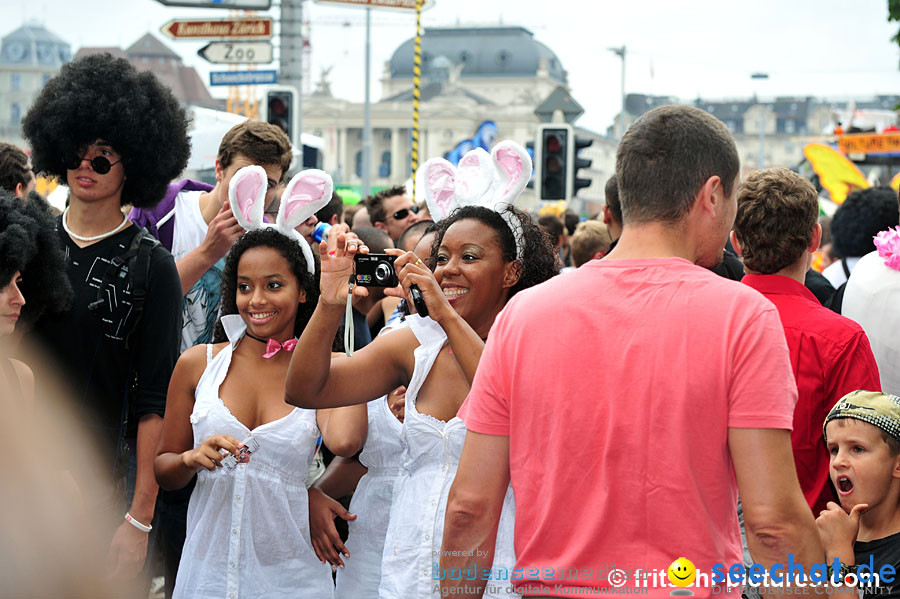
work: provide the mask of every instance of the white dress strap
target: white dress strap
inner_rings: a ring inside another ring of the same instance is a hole
[[[207,351],[206,353],[207,357],[207,366],[212,361],[213,353],[213,346],[212,344],[208,344],[206,345]]]

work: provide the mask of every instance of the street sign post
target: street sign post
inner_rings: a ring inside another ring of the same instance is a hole
[[[268,10],[271,6],[271,0],[155,0],[164,6],[179,7],[206,8],[221,8],[251,10]]]
[[[270,39],[273,31],[273,19],[266,17],[262,18],[240,19],[176,20],[172,20],[162,26],[161,31],[171,38],[179,40],[192,39],[229,38],[262,39]]]
[[[417,0],[316,0],[317,3],[334,3],[360,7],[407,9],[416,10]],[[426,10],[434,4],[434,0],[424,0],[422,10]]]
[[[273,62],[273,48],[271,43],[267,42],[211,42],[198,51],[198,55],[211,63],[220,64],[261,64]]]
[[[217,86],[250,85],[263,84],[273,84],[277,82],[277,71],[273,70],[261,70],[259,71],[226,71],[210,72],[210,86]]]

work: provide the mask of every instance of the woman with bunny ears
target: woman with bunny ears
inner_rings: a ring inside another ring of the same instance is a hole
[[[407,388],[403,428],[405,473],[395,488],[383,554],[379,598],[437,598],[432,567],[441,545],[447,495],[455,473],[467,430],[456,414],[465,400],[493,321],[512,295],[524,288],[552,277],[557,271],[552,248],[528,215],[511,206],[531,176],[531,161],[523,148],[511,142],[500,142],[490,155],[479,149],[467,154],[456,169],[443,159],[428,160],[417,177],[434,218],[443,219],[431,252],[434,274],[414,253],[398,253],[395,264],[401,286],[388,292],[408,297],[412,284],[420,290],[430,316],[411,316],[409,327],[378,338],[348,358],[330,359],[331,340],[343,317],[356,253],[367,249],[339,234],[320,247],[322,264],[321,293],[317,307],[297,346],[304,358],[292,358],[286,389],[287,402],[307,408],[330,408],[364,403],[404,384]],[[507,493],[493,557],[494,568],[513,568],[514,560],[512,533],[514,510],[511,490]],[[484,597],[506,597],[500,585],[491,585]],[[366,289],[357,287],[352,292],[366,294]]]
[[[175,368],[170,385],[163,431],[155,464],[157,479],[164,489],[179,489],[198,476],[188,509],[186,539],[173,596],[190,598],[255,597],[322,599],[332,596],[331,568],[318,562],[309,540],[306,481],[320,435],[337,455],[353,455],[360,446],[340,433],[364,427],[366,413],[363,406],[336,411],[295,409],[284,403],[285,376],[298,335],[302,332],[319,297],[317,264],[307,243],[293,228],[330,200],[332,184],[327,174],[313,170],[301,172],[286,187],[275,224],[262,222],[267,184],[264,169],[249,166],[237,172],[229,185],[229,202],[238,222],[248,230],[227,253],[223,272],[222,309],[215,344],[195,346],[183,353]],[[344,425],[334,425],[331,418],[344,418]]]

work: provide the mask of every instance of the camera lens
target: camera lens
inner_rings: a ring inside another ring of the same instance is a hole
[[[375,270],[375,278],[379,283],[383,283],[390,280],[392,273],[392,269],[390,265],[386,263],[382,262],[378,264]]]

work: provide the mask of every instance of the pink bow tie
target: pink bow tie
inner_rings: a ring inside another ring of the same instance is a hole
[[[277,354],[282,349],[288,352],[292,352],[298,342],[297,339],[289,339],[282,344],[276,340],[270,338],[267,343],[266,349],[266,353],[263,354],[263,358],[270,358]]]

